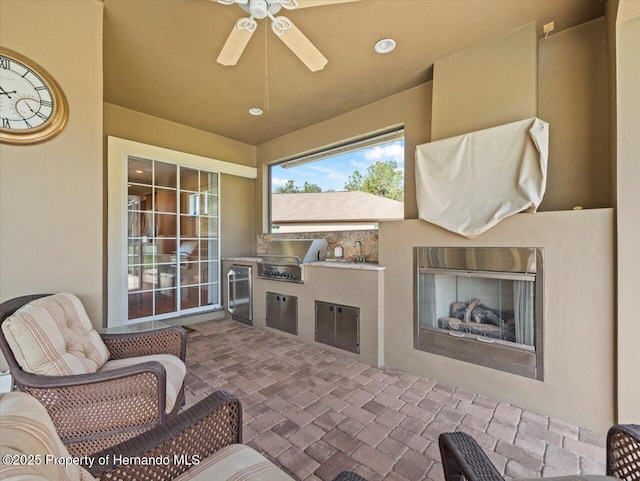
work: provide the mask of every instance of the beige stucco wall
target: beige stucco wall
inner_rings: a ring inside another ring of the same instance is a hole
[[[537,59],[536,26],[534,22],[520,28],[435,62],[434,67],[432,120],[431,125],[431,140],[438,140],[537,116]]]
[[[617,193],[618,257],[617,261],[618,271],[618,410],[619,422],[640,423],[640,377],[638,368],[640,364],[640,323],[636,314],[638,293],[640,289],[640,196],[637,191],[640,180],[640,136],[640,92],[637,87],[640,73],[640,15],[629,19],[625,19],[617,25],[617,134],[618,141],[617,156]],[[627,8],[626,3],[634,3],[621,1],[619,6]],[[636,8],[636,16],[640,13]]]
[[[113,136],[179,151],[253,167],[255,163],[256,148],[254,146],[131,110],[105,102],[104,107],[104,135]],[[253,232],[253,202],[254,180],[228,175],[221,175],[221,256],[251,255],[255,250],[255,236]]]
[[[548,163],[547,191],[539,210],[544,211],[570,209],[577,204],[586,208],[611,207],[611,195],[609,133],[609,114],[606,35],[604,17],[551,36],[539,44],[539,117],[550,123],[550,155]]]
[[[427,376],[431,378],[604,433],[614,420],[615,327],[614,296],[615,263],[610,249],[614,242],[615,216],[613,209],[588,210],[521,214],[510,217],[474,240],[469,240],[428,223],[417,220],[381,223],[379,233],[379,262],[386,267],[385,288],[385,362],[389,365]],[[520,246],[544,248],[544,383],[413,349],[413,246]]]
[[[30,146],[0,146],[0,301],[24,294],[68,291],[79,296],[96,326],[102,324],[102,191],[102,26],[103,4],[97,1],[53,0],[1,0],[0,5],[0,44],[24,55],[41,65],[57,80],[67,98],[70,113],[67,125],[58,136],[41,144]]]

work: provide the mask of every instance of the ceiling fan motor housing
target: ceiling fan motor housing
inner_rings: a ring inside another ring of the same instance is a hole
[[[248,4],[239,4],[246,12],[251,14],[255,19],[264,19],[270,13],[274,15],[279,12],[282,7],[281,3],[277,0],[249,0]]]

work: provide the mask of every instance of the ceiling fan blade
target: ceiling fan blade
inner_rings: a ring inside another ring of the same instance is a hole
[[[298,5],[296,8],[305,8],[323,6],[334,4],[355,2],[361,0],[296,0]]]
[[[237,22],[226,41],[217,59],[217,62],[226,66],[236,65],[253,34],[255,30],[255,23],[252,19],[253,28],[247,27],[247,19],[243,18]]]
[[[313,44],[290,20],[285,17],[277,17],[272,26],[273,31],[302,62],[313,72],[323,69],[328,61],[322,54]]]
[[[246,4],[250,1],[248,0],[210,0],[212,1],[216,1],[219,3],[226,5],[231,5],[235,3],[240,4]]]

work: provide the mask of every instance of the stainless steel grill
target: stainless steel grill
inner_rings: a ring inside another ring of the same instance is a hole
[[[258,277],[274,280],[300,283],[304,283],[304,263],[312,262],[321,260],[327,248],[327,241],[324,239],[292,239],[290,240],[275,240],[271,241],[268,247],[268,251],[262,258],[258,265]]]

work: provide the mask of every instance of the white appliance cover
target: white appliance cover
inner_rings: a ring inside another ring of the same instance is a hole
[[[416,175],[419,218],[466,237],[473,238],[487,230],[508,216],[524,211],[535,212],[543,197],[546,188],[549,124],[537,118],[524,120],[417,146],[416,151]]]

